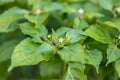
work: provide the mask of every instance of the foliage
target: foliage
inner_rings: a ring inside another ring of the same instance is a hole
[[[52,79],[59,80],[120,80],[120,4],[120,0],[0,0],[0,58],[0,80],[32,80],[30,79],[37,80],[54,80]]]

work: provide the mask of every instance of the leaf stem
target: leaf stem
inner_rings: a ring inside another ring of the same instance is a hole
[[[64,80],[64,78],[66,74],[67,69],[68,67],[66,62],[63,62],[63,70],[61,79]]]

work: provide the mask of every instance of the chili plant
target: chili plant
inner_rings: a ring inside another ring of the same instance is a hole
[[[0,80],[26,80],[30,79],[39,80],[54,80],[52,79],[59,80],[118,80],[120,76],[120,31],[120,0],[0,0],[0,45],[1,43],[0,50]]]

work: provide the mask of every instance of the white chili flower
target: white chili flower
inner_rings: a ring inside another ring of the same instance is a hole
[[[79,14],[84,14],[84,11],[81,7],[78,11]]]
[[[65,40],[62,38],[60,38],[59,41],[61,43]]]

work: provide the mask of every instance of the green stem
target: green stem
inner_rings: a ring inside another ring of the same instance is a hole
[[[67,68],[67,66],[68,68],[67,63],[64,62],[63,65],[63,70],[61,79],[64,80],[65,75],[66,75]]]
[[[113,10],[111,11],[115,19],[117,16],[116,14]]]

